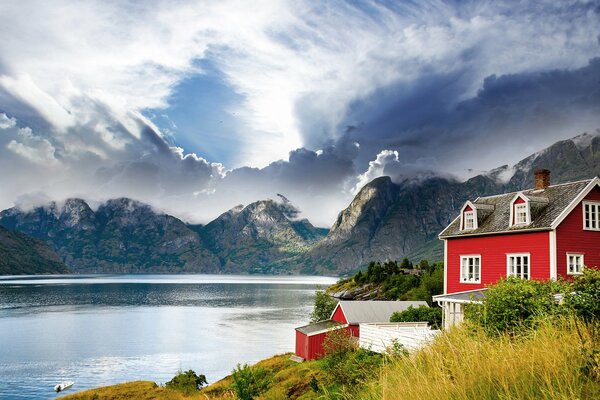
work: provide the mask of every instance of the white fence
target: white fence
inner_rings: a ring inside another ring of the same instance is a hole
[[[395,342],[401,345],[410,352],[419,349],[427,344],[441,331],[437,330],[432,330],[428,327],[426,322],[420,322],[414,323],[410,323],[378,323],[360,324],[360,330],[359,343],[360,347],[379,353],[385,352],[387,348],[392,347]]]

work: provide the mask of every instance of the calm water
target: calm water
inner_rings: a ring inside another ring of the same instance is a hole
[[[171,379],[178,370],[192,369],[207,376],[210,383],[230,373],[237,363],[252,363],[278,353],[294,351],[294,328],[307,322],[316,285],[327,285],[334,282],[333,278],[311,277],[228,276],[202,275],[104,275],[100,276],[40,277],[0,277],[0,398],[55,398],[52,386],[64,380],[75,380],[75,386],[66,393],[119,382],[143,379],[163,383]]]

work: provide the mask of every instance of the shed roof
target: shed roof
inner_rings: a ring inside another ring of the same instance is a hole
[[[433,296],[433,302],[443,303],[447,302],[452,303],[481,303],[485,295],[485,291],[487,291],[487,287],[482,289],[478,289],[460,292],[448,294],[444,294]]]
[[[428,307],[427,302],[423,301],[340,301],[336,309],[340,306],[349,324],[371,323],[384,322],[389,322],[391,315],[395,312],[403,311],[412,306],[416,308],[423,306]]]
[[[460,216],[453,221],[440,233],[439,237],[443,238],[467,236],[497,233],[508,233],[528,231],[547,230],[554,229],[553,225],[559,218],[586,189],[592,187],[591,182],[598,182],[598,178],[550,186],[545,189],[533,189],[479,198],[472,203],[479,205],[493,205],[493,211],[482,218],[478,223],[477,229],[471,230],[460,230]],[[527,225],[516,225],[510,226],[510,207],[512,200],[520,193],[536,205],[532,210],[532,222]]]
[[[298,331],[307,335],[307,336],[311,336],[320,333],[338,329],[346,326],[346,325],[336,321],[330,320],[326,320],[307,325],[301,327],[295,328]]]

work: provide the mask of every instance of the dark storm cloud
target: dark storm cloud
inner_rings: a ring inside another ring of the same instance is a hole
[[[382,149],[397,150],[403,163],[413,163],[427,156],[433,164],[430,169],[443,171],[445,165],[459,165],[466,169],[466,163],[460,159],[469,158],[469,154],[477,155],[486,150],[486,160],[471,163],[480,170],[515,161],[560,139],[600,126],[600,59],[596,58],[580,69],[490,76],[484,79],[475,97],[460,101],[465,83],[465,72],[446,75],[436,75],[423,78],[411,85],[399,85],[379,91],[366,101],[353,103],[347,119],[365,121],[361,129],[353,129],[348,133],[351,140],[361,143],[359,162],[371,161]]]

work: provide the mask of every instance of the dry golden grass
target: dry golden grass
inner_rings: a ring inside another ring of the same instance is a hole
[[[361,395],[361,399],[408,400],[433,399],[528,399],[532,400],[547,399],[600,399],[600,384],[586,379],[579,370],[584,361],[579,337],[573,321],[564,321],[557,326],[548,323],[528,336],[515,339],[508,336],[492,338],[463,326],[439,337],[434,344],[407,358],[396,360],[384,368],[380,379]]]
[[[89,390],[69,395],[61,398],[68,400],[106,400],[111,399],[170,400],[192,399],[215,400],[229,400],[237,398],[231,389],[233,381],[231,375],[219,380],[193,395],[187,396],[180,392],[167,388],[157,386],[154,382],[144,381],[131,382]],[[289,360],[291,353],[275,356],[259,362],[254,366],[266,369],[272,378],[272,387],[259,398],[262,399],[315,399],[319,397],[310,388],[310,381],[314,375],[318,379],[323,379],[322,373],[315,362],[306,362],[299,364]]]
[[[146,381],[135,381],[116,385],[87,390],[59,398],[62,400],[127,400],[133,399],[140,400],[169,400],[200,399],[204,398],[197,394],[191,396],[187,396],[180,392],[170,389],[157,386],[154,382]]]

